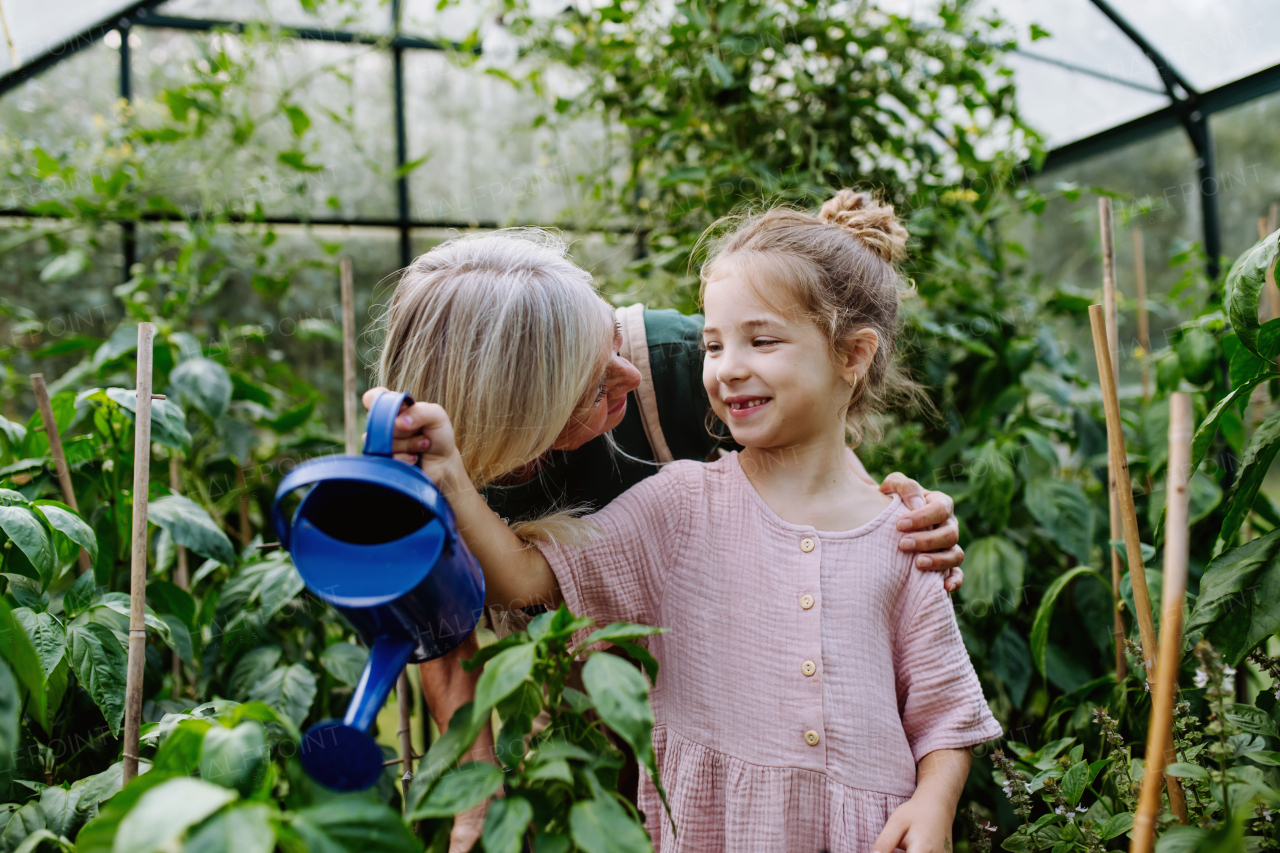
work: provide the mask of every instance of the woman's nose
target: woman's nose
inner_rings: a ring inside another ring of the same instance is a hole
[[[607,384],[611,393],[610,396],[614,396],[620,391],[628,393],[641,385],[641,375],[638,369],[626,359],[618,355],[614,355],[610,364],[609,373]]]

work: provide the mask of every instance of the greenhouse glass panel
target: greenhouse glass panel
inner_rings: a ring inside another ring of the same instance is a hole
[[[224,137],[219,145],[197,144],[187,160],[176,147],[170,162],[153,164],[151,168],[172,170],[181,201],[249,211],[259,201],[268,215],[392,219],[395,215],[394,101],[388,52],[368,46],[293,40],[254,41],[252,35],[195,33],[160,29],[144,29],[141,49],[136,52],[134,77],[139,109],[151,113],[156,121],[165,119],[165,108],[154,99],[166,88],[193,81],[211,51],[221,50],[251,59],[251,77],[241,101],[228,110],[245,114],[263,141],[242,147]],[[281,95],[290,108],[300,110],[308,124],[300,139],[281,105]],[[302,170],[289,165],[290,152],[301,153]]]
[[[1139,366],[1131,354],[1137,331],[1131,304],[1135,296],[1134,229],[1141,227],[1147,282],[1152,344],[1163,347],[1165,334],[1195,312],[1183,312],[1187,300],[1202,306],[1208,292],[1198,283],[1183,291],[1178,286],[1185,276],[1194,279],[1204,267],[1191,248],[1201,240],[1201,220],[1194,152],[1182,130],[1170,130],[1141,142],[1045,173],[1032,181],[1041,192],[1055,194],[1043,215],[1026,217],[1009,235],[1026,248],[1029,271],[1046,288],[1099,297],[1102,279],[1097,197],[1086,190],[1095,186],[1119,194],[1115,202],[1115,233],[1117,284],[1123,301],[1118,328],[1125,356],[1121,358],[1121,382],[1127,384],[1139,382]],[[1062,334],[1080,354],[1082,374],[1096,376],[1086,322],[1064,327]]]
[[[52,72],[36,76],[22,83],[0,98],[0,125],[6,133],[27,143],[45,148],[50,154],[74,149],[79,141],[100,136],[107,122],[117,121],[118,99],[118,52],[99,42],[66,58]],[[0,207],[23,206],[16,199],[0,199]]]
[[[0,45],[0,74],[19,67],[123,9],[129,4],[128,0],[58,0],[56,14],[52,14],[50,4],[35,2],[11,2],[1,4],[10,44]]]
[[[610,168],[610,149],[602,143],[604,132],[599,126],[579,122],[568,133],[533,128],[533,121],[544,107],[533,95],[479,69],[460,67],[441,52],[408,50],[405,54],[405,103],[409,162],[427,158],[410,176],[412,216],[417,221],[473,223],[553,223],[577,204],[575,176],[586,170]]]
[[[1023,119],[1042,134],[1048,147],[1053,148],[1097,133],[1166,106],[1170,102],[1165,96],[1061,67],[1019,54],[1012,54],[1005,59],[1018,79],[1017,102]]]
[[[1223,251],[1229,257],[1234,257],[1253,245],[1258,238],[1258,217],[1268,215],[1271,204],[1280,199],[1280,118],[1280,94],[1274,94],[1233,109],[1214,114],[1211,118],[1218,164],[1219,200],[1223,226]]]
[[[1156,91],[1163,91],[1160,80],[1149,60],[1090,0],[1061,0],[1052,4],[1034,0],[987,0],[983,6],[999,15],[1014,28],[1020,51],[1093,71],[1102,75]],[[1030,95],[1040,94],[1032,83]]]
[[[1112,0],[1117,11],[1136,27],[1195,88],[1202,91],[1219,86],[1280,62],[1280,48],[1274,35],[1280,27],[1280,5],[1272,0],[1131,0]]]

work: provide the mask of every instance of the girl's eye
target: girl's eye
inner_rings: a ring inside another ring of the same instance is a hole
[[[759,338],[753,339],[753,346],[762,347],[774,345],[781,342],[775,339]]]
[[[721,345],[717,342],[710,342],[704,344],[704,349],[709,353],[713,352],[717,352],[721,349]]]

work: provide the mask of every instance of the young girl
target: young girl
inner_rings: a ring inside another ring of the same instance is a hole
[[[424,464],[451,501],[464,535],[485,571],[490,600],[515,606],[564,600],[572,611],[602,624],[625,620],[670,628],[648,644],[662,666],[652,694],[658,764],[679,833],[674,838],[652,784],[643,781],[639,802],[659,851],[799,851],[944,853],[950,850],[950,827],[970,763],[967,748],[999,735],[961,640],[941,576],[911,570],[911,558],[898,550],[895,523],[906,509],[853,474],[845,454],[886,392],[905,382],[891,365],[899,305],[896,262],[908,236],[889,207],[844,189],[815,216],[779,208],[749,219],[720,243],[702,275],[705,310],[703,380],[714,411],[744,449],[710,464],[676,460],[588,518],[601,535],[588,545],[525,544],[486,507],[459,459],[443,409],[433,409]]]

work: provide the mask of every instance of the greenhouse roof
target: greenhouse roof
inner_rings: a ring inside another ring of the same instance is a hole
[[[1043,134],[1049,153],[1045,168],[1057,168],[1181,127],[1192,144],[1199,178],[1204,247],[1213,273],[1222,248],[1214,148],[1209,116],[1280,90],[1280,43],[1271,35],[1280,30],[1280,2],[1264,0],[975,0],[979,14],[997,16],[1009,24],[997,33],[1014,39],[1018,47],[1006,58],[1014,73],[1023,120]],[[0,51],[0,95],[101,39],[115,49],[131,26],[199,31],[263,20],[294,29],[296,37],[323,42],[389,43],[394,49],[437,48],[436,39],[461,39],[477,24],[479,4],[437,12],[437,0],[362,0],[331,13],[322,2],[315,11],[304,9],[302,0],[55,0],[0,0],[0,19],[6,43]],[[914,16],[932,16],[937,0],[878,0],[884,10]],[[403,186],[397,226],[402,230],[402,254],[408,263],[408,229],[412,223]],[[130,97],[129,50],[120,52],[119,94]],[[397,75],[396,123],[403,128],[404,96],[402,82]],[[542,0],[541,5],[551,12],[570,0]],[[402,128],[398,160],[405,160]],[[368,219],[340,224],[372,224]]]
[[[1181,123],[1180,105],[1211,113],[1280,89],[1280,43],[1268,35],[1280,30],[1280,4],[1265,0],[980,0],[980,10],[997,14],[1011,24],[1020,44],[1009,60],[1017,76],[1020,107],[1029,124],[1041,130],[1056,157],[1092,152]],[[0,93],[122,25],[171,25],[177,21],[252,21],[267,10],[276,23],[303,28],[327,27],[313,34],[331,40],[388,35],[391,23],[390,3],[369,0],[357,14],[331,21],[307,12],[297,0],[58,0],[56,15],[48,3],[31,0],[0,0],[0,19],[7,42],[0,56]],[[414,32],[414,21],[434,15],[434,1],[404,0],[402,11],[405,32]],[[916,12],[923,4],[898,1],[887,5]]]

